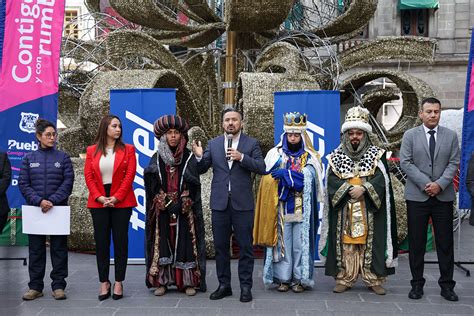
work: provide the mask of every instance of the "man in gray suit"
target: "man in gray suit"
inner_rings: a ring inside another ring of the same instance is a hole
[[[229,244],[232,231],[238,244],[240,253],[238,270],[241,290],[240,302],[248,302],[252,300],[251,290],[254,261],[252,244],[253,240],[254,198],[252,187],[251,173],[265,174],[265,165],[261,150],[256,139],[250,137],[241,132],[242,116],[235,108],[228,108],[223,111],[222,118],[222,124],[225,134],[210,140],[204,153],[200,143],[193,143],[193,151],[198,161],[198,172],[205,173],[212,165],[213,171],[213,176],[211,188],[210,206],[212,210],[212,227],[215,249],[216,267],[219,284],[218,289],[210,295],[210,300],[216,300],[232,295]]]
[[[455,198],[453,179],[459,164],[459,147],[456,132],[438,125],[441,111],[441,102],[435,98],[423,99],[419,116],[424,124],[406,131],[403,137],[400,153],[400,166],[407,176],[405,191],[405,197],[407,205],[408,219],[409,262],[412,275],[411,284],[412,288],[409,294],[409,299],[420,299],[423,295],[423,287],[426,281],[423,277],[425,248],[427,239],[427,227],[430,216],[436,233],[435,239],[440,271],[440,277],[438,282],[441,288],[441,294],[446,300],[457,301],[458,297],[454,291],[455,282],[453,278],[454,261],[453,244],[453,202]]]

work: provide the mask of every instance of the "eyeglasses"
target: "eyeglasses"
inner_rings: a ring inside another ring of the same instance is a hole
[[[57,134],[56,132],[51,132],[53,133],[47,132],[49,133],[45,133],[41,136],[43,136],[47,138],[56,138]]]

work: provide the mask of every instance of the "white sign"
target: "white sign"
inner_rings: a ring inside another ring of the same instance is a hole
[[[40,207],[35,206],[23,205],[22,208],[23,230],[23,234],[48,235],[70,235],[70,206],[55,206],[45,213],[43,213]]]

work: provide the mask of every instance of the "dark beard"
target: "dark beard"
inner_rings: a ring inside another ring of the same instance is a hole
[[[288,142],[288,148],[290,151],[291,152],[299,152],[297,151],[301,148],[302,144],[302,141],[300,141],[300,142],[296,144],[292,144]]]
[[[342,136],[341,142],[342,148],[345,154],[349,156],[352,160],[358,161],[365,153],[371,144],[370,138],[366,132],[364,132],[364,136],[359,143],[355,147],[350,141],[348,132],[346,131]]]

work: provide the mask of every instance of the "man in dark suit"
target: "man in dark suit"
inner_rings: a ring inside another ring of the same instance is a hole
[[[8,157],[5,152],[0,152],[0,233],[1,233],[7,221],[8,215],[10,209],[7,198],[6,191],[10,184],[11,180],[11,165]]]
[[[228,108],[223,111],[222,118],[222,124],[225,134],[210,140],[204,153],[200,143],[193,143],[193,150],[198,161],[198,172],[205,173],[212,165],[213,171],[213,176],[211,188],[210,206],[212,210],[212,226],[215,249],[216,267],[219,284],[218,289],[209,296],[212,301],[232,295],[231,280],[229,242],[232,231],[238,244],[240,253],[238,270],[241,289],[240,302],[248,302],[252,300],[251,290],[254,261],[252,244],[253,240],[252,236],[254,213],[254,197],[252,189],[252,182],[251,173],[265,174],[265,165],[261,150],[256,139],[250,137],[241,132],[242,116],[235,108]]]
[[[453,203],[455,196],[453,180],[459,165],[459,147],[456,132],[438,125],[441,111],[441,102],[435,98],[428,98],[423,100],[419,114],[423,124],[407,131],[403,137],[400,153],[400,166],[407,176],[405,191],[405,197],[407,205],[408,219],[409,262],[412,275],[411,284],[412,288],[409,294],[409,299],[420,299],[423,295],[423,287],[426,281],[423,277],[425,248],[427,239],[427,227],[430,216],[436,233],[435,239],[440,271],[440,277],[438,282],[441,288],[441,294],[446,300],[457,301],[458,297],[454,291],[455,282],[453,278],[454,263],[453,242]]]

